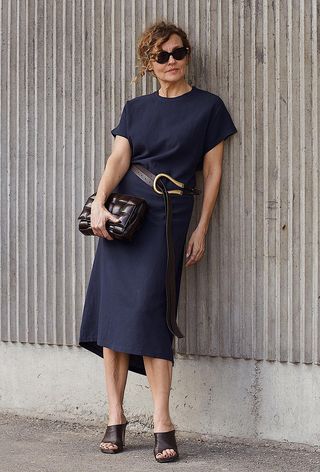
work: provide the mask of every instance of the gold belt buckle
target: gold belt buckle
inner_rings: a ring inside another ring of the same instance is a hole
[[[153,188],[155,192],[159,194],[163,194],[163,192],[158,190],[156,187],[156,184],[159,177],[165,177],[175,184],[176,185],[182,188],[184,187],[184,183],[181,182],[173,178],[169,175],[165,173],[160,173],[156,175],[156,176],[153,183]],[[174,189],[172,190],[168,190],[168,193],[173,194],[181,195],[184,193],[180,190],[178,189]]]

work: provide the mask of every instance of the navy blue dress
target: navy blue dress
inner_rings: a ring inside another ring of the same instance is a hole
[[[166,324],[166,302],[165,279],[167,250],[166,246],[164,198],[129,170],[113,191],[142,197],[148,202],[148,208],[142,227],[136,232],[132,241],[108,240],[100,236],[86,293],[78,344],[103,358],[103,346],[130,354],[129,370],[146,376],[143,355],[171,360],[174,366],[173,336]],[[112,136],[121,135],[128,139],[132,152],[132,163],[141,164],[155,174],[165,172],[190,187],[196,186],[195,172],[202,169],[203,155],[237,130],[222,99],[217,95],[193,86],[190,91],[174,98],[160,97],[158,91],[131,99],[125,103],[118,126],[111,130]],[[194,205],[194,195],[171,195],[172,207],[172,229],[175,253],[177,306],[179,298],[181,275],[183,267],[186,237]],[[177,188],[170,180],[162,179],[168,189]]]

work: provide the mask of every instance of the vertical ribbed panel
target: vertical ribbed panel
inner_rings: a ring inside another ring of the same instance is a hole
[[[118,121],[125,99],[151,92],[159,85],[152,76],[133,85],[130,81],[136,73],[136,40],[147,25],[160,18],[176,21],[188,34],[194,51],[187,80],[222,97],[231,113],[239,132],[225,143],[223,178],[207,238],[205,255],[199,263],[184,270],[179,305],[179,326],[187,335],[176,344],[180,353],[300,362],[319,362],[320,342],[318,319],[320,301],[319,278],[319,88],[317,31],[320,2],[255,0],[179,1],[72,0],[30,1],[0,0],[1,56],[0,66],[1,242],[1,340],[70,345],[76,345],[86,288],[98,238],[84,238],[77,229],[77,217],[87,196],[95,190],[111,148],[111,129]],[[189,237],[197,222],[201,208],[201,196],[196,202]],[[202,177],[199,173],[198,184],[202,186]]]
[[[319,362],[319,333],[318,320],[320,300],[319,285],[319,182],[318,141],[319,132],[317,18],[319,14],[319,2],[219,1],[210,3],[190,2],[192,15],[196,20],[198,13],[192,10],[194,5],[200,5],[200,26],[195,20],[191,39],[201,51],[194,62],[194,77],[196,83],[222,96],[233,116],[239,133],[226,142],[222,183],[206,242],[206,252],[199,264],[184,271],[179,310],[179,324],[189,335],[178,341],[178,352],[194,354],[300,362]],[[189,235],[195,227],[201,211],[201,200],[197,200]]]

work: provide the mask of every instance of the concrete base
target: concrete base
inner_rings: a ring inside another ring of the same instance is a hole
[[[175,360],[170,405],[171,418],[177,430],[219,436],[296,442],[316,446],[320,445],[320,366],[235,359],[226,359],[198,356],[177,356]],[[58,419],[83,423],[104,424],[107,418],[107,409],[103,359],[79,347],[40,345],[6,342],[0,342],[0,411],[39,418]],[[151,391],[146,377],[129,371],[124,404],[125,412],[132,425],[135,421],[138,428],[152,428],[153,405]]]

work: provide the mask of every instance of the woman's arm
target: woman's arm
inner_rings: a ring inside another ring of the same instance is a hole
[[[110,240],[114,239],[107,231],[105,225],[106,221],[109,219],[115,222],[119,219],[115,217],[105,208],[104,204],[109,195],[122,179],[130,167],[131,157],[131,148],[128,139],[117,134],[113,143],[112,151],[107,160],[106,165],[98,186],[95,199],[93,200],[91,208],[91,225],[94,235],[106,238]]]
[[[215,205],[220,186],[220,182],[222,175],[222,162],[224,141],[221,141],[220,143],[207,153],[204,157],[203,171],[204,191],[203,203],[200,217],[198,225],[206,234]]]
[[[205,237],[207,233],[210,221],[219,190],[222,173],[222,165],[224,141],[222,141],[212,149],[206,153],[204,157],[203,168],[204,190],[202,207],[199,221],[197,226],[191,236],[188,244],[186,253],[187,261],[186,266],[189,266],[200,260],[205,250]]]
[[[115,187],[116,187],[128,170],[130,165],[131,157],[131,148],[128,139],[117,134],[113,143],[112,151],[107,160],[106,165],[97,189],[97,193],[94,202],[98,205],[103,206],[107,198]]]

